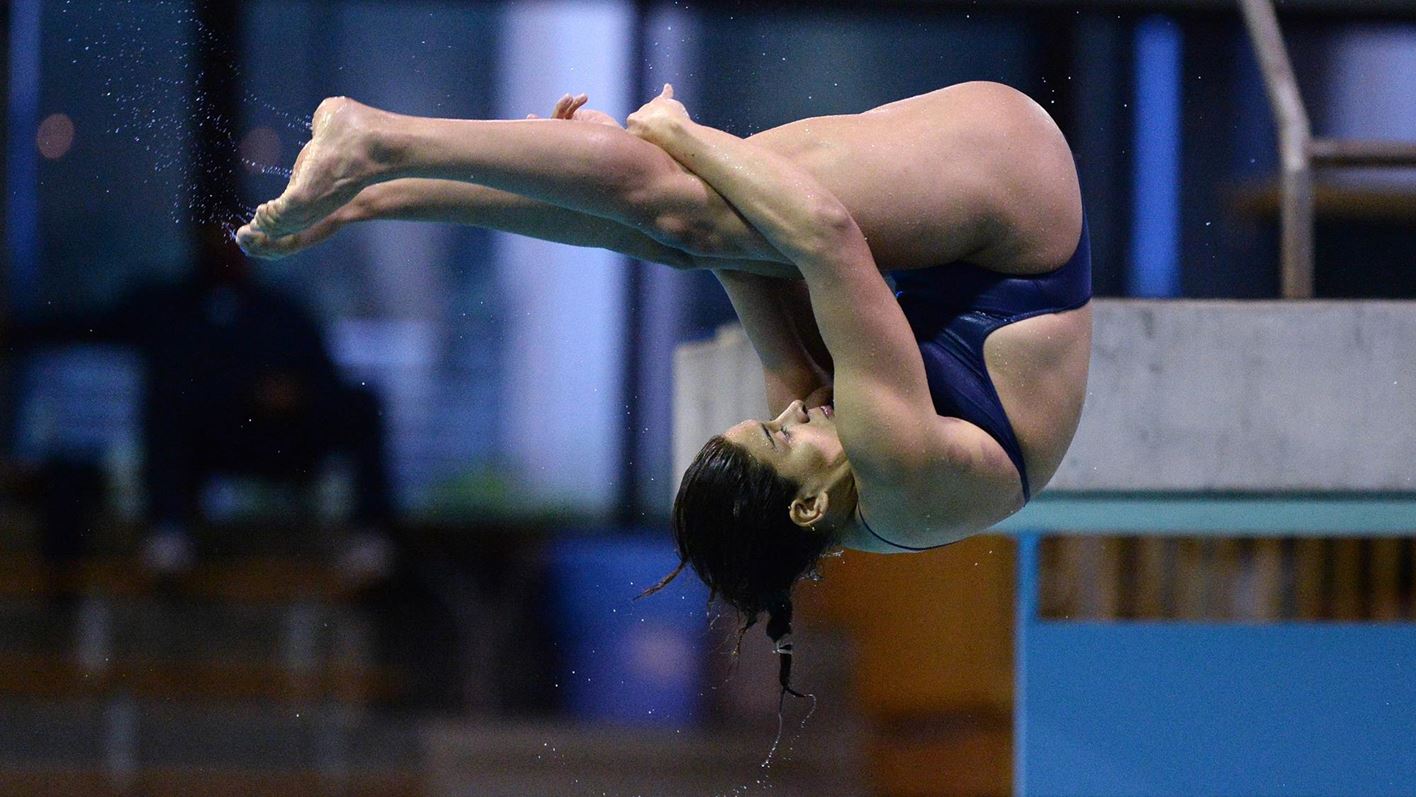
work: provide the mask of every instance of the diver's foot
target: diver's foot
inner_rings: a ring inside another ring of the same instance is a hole
[[[289,236],[310,228],[352,199],[363,187],[382,178],[388,169],[387,148],[380,145],[380,125],[389,115],[344,97],[323,100],[312,117],[312,138],[297,157],[290,182],[281,196],[259,206],[249,226],[271,240]]]
[[[236,233],[236,241],[248,256],[263,259],[277,259],[289,256],[322,242],[334,234],[345,222],[340,218],[347,205],[301,231],[290,234],[274,236],[267,235],[252,222],[241,227]]]

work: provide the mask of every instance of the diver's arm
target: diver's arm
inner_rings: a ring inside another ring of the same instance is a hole
[[[736,271],[715,270],[763,366],[769,412],[773,415],[780,414],[793,400],[802,399],[809,406],[818,406],[831,401],[831,379],[828,358],[824,366],[813,355],[795,316],[801,311],[804,286],[802,282],[767,277]]]
[[[843,440],[854,438],[857,453],[881,466],[915,468],[938,462],[948,443],[940,437],[918,347],[907,321],[877,267],[865,239],[847,209],[811,175],[777,154],[724,132],[693,123],[666,86],[665,94],[629,117],[629,130],[659,145],[712,186],[780,252],[797,265],[807,283],[817,324],[834,363],[835,405]]]

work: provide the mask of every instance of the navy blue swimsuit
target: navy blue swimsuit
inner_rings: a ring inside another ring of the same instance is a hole
[[[1062,312],[1080,307],[1091,299],[1091,266],[1087,226],[1084,217],[1080,239],[1071,258],[1059,268],[1043,274],[1023,276],[1005,275],[963,262],[891,274],[897,288],[896,296],[919,345],[934,406],[938,415],[961,418],[982,428],[1000,444],[1018,470],[1025,503],[1031,496],[1023,453],[985,365],[984,344],[989,334],[1002,327],[1038,315]],[[876,534],[866,522],[868,532],[890,545],[907,550],[922,550],[892,543]]]

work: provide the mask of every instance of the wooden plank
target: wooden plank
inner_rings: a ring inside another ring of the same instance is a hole
[[[335,777],[317,772],[266,772],[243,770],[225,770],[193,767],[151,768],[140,771],[137,781],[139,794],[149,797],[186,797],[199,794],[203,797],[248,797],[252,795],[334,797],[420,797],[426,793],[424,779],[417,772],[385,771],[352,771],[345,777]]]
[[[1240,615],[1239,585],[1240,577],[1240,562],[1243,552],[1238,541],[1231,538],[1214,538],[1206,541],[1209,555],[1209,565],[1206,569],[1207,575],[1206,613],[1208,617],[1218,619],[1234,619]]]
[[[1382,621],[1393,621],[1406,617],[1404,602],[1400,587],[1400,573],[1402,554],[1409,541],[1391,538],[1371,540],[1368,544],[1370,552],[1368,581],[1369,591],[1370,619]]]
[[[1294,545],[1293,565],[1295,573],[1295,611],[1299,620],[1316,620],[1325,618],[1328,603],[1324,588],[1326,541],[1318,539],[1298,539]]]
[[[121,789],[107,777],[106,773],[92,768],[41,768],[21,767],[10,762],[0,768],[0,794],[30,797],[73,797],[78,794],[87,797],[127,797],[130,791]]]
[[[1100,538],[1098,570],[1095,577],[1099,592],[1098,616],[1109,619],[1117,619],[1121,613],[1121,594],[1120,589],[1123,539],[1108,536]]]
[[[274,557],[254,557],[201,563],[190,573],[165,582],[165,587],[189,598],[236,603],[282,603],[300,601],[342,602],[352,598],[353,588],[337,570],[323,563]],[[12,556],[0,557],[0,597],[31,597],[54,594],[61,589],[88,595],[119,597],[139,597],[153,594],[158,584],[137,559],[129,557],[98,557],[81,561],[73,568],[60,572],[34,557]]]
[[[425,765],[431,794],[473,797],[580,797],[584,795],[715,795],[736,792],[802,795],[865,794],[860,736],[852,727],[809,725],[805,731],[796,730],[797,708],[791,707],[783,743],[771,765],[769,789],[753,788],[751,779],[768,775],[759,768],[770,744],[773,731],[733,724],[678,729],[530,722],[488,717],[485,722],[435,721],[424,723]]]
[[[1207,552],[1202,540],[1195,538],[1186,538],[1179,541],[1174,567],[1177,575],[1177,585],[1174,614],[1177,619],[1197,620],[1205,618],[1208,586],[1206,582],[1206,564]]]
[[[29,767],[7,764],[0,768],[0,794],[33,797],[134,797],[188,797],[199,794],[203,797],[355,797],[423,797],[427,792],[422,774],[410,771],[352,771],[347,778],[335,778],[312,771],[259,771],[196,767],[141,768],[134,775],[131,787],[125,787],[97,768]]]
[[[1136,541],[1138,556],[1138,587],[1135,606],[1136,616],[1146,619],[1158,619],[1166,617],[1172,605],[1173,562],[1175,545],[1172,541],[1156,538],[1141,538]]]
[[[1332,617],[1337,620],[1352,621],[1363,619],[1364,609],[1362,554],[1363,541],[1352,539],[1343,539],[1331,541],[1332,603]]]
[[[1079,577],[1077,549],[1078,538],[1049,537],[1044,539],[1041,544],[1040,591],[1039,609],[1041,616],[1056,619],[1073,619],[1079,615],[1079,593],[1081,581]]]
[[[1116,538],[1097,536],[1069,540],[1063,548],[1069,561],[1066,578],[1070,579],[1071,585],[1058,586],[1072,597],[1073,619],[1082,620],[1111,619],[1117,617],[1120,611],[1120,542]]]
[[[1283,604],[1283,593],[1284,587],[1282,545],[1279,539],[1259,539],[1253,541],[1251,552],[1252,583],[1250,598],[1243,607],[1243,619],[1272,621],[1280,618]]]
[[[52,656],[25,654],[4,654],[0,656],[0,695],[49,698],[105,695],[121,689],[136,696],[175,701],[230,700],[266,700],[287,703],[305,703],[317,698],[362,705],[398,692],[398,675],[390,669],[331,664],[302,674],[272,664],[222,661],[191,662],[131,659],[112,660],[103,671],[89,671],[71,662]]]
[[[1117,548],[1118,568],[1116,585],[1117,605],[1115,619],[1131,619],[1137,616],[1138,591],[1140,591],[1138,565],[1138,540],[1130,537],[1120,537],[1115,540]]]

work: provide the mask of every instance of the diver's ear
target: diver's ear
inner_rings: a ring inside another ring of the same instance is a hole
[[[809,496],[800,496],[794,499],[789,509],[790,518],[798,526],[810,528],[825,517],[829,506],[829,494],[823,490]]]

